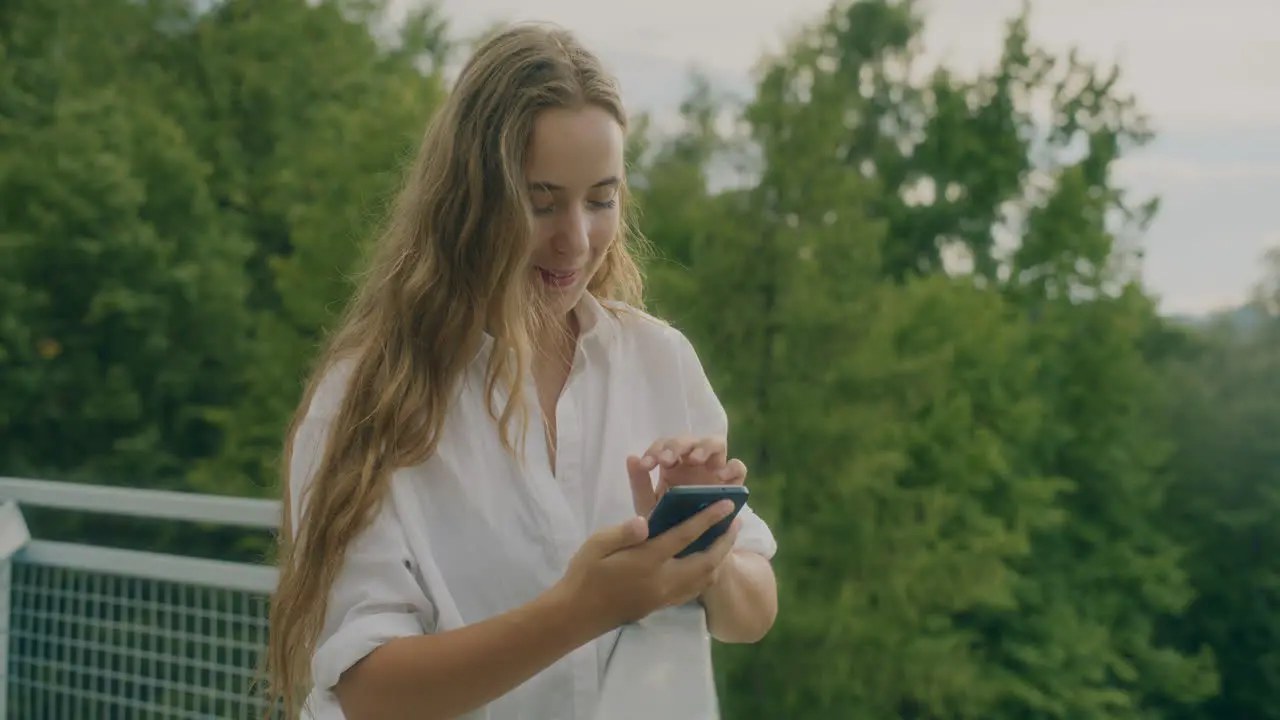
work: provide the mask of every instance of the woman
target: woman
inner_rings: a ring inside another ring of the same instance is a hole
[[[623,148],[626,118],[614,84],[595,58],[565,32],[523,25],[490,39],[466,65],[450,97],[431,123],[363,285],[320,363],[290,432],[279,586],[272,602],[269,663],[273,687],[290,709],[305,695],[304,714],[317,720],[400,718],[592,720],[604,663],[617,627],[661,608],[697,599],[706,606],[711,633],[722,641],[752,642],[769,630],[776,612],[772,534],[748,508],[710,550],[678,559],[672,557],[728,511],[717,505],[651,542],[643,519],[665,487],[680,483],[742,483],[747,472],[725,449],[726,417],[690,345],[679,332],[638,311],[642,278],[628,248]]]

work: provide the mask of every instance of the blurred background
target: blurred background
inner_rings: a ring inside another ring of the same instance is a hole
[[[752,470],[753,505],[778,534],[782,615],[759,646],[716,648],[717,683],[726,719],[847,718],[871,720],[1280,720],[1280,249],[1280,4],[1270,0],[1176,3],[1136,0],[861,2],[494,0],[3,0],[0,4],[0,477],[275,499],[282,438],[318,344],[345,301],[362,254],[423,128],[473,43],[498,22],[540,18],[572,28],[619,76],[633,119],[629,175],[655,255],[648,263],[651,308],[691,336],[733,420],[732,446]],[[23,508],[34,537],[252,564],[271,560],[272,531]],[[119,717],[16,704],[49,681],[37,645],[11,646],[27,673],[11,683],[10,717]],[[49,577],[15,569],[14,618],[54,596]]]

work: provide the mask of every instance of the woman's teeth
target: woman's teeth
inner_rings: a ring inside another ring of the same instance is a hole
[[[543,281],[548,284],[554,287],[561,288],[572,285],[576,277],[577,273],[572,271],[568,272],[556,272],[550,271],[544,268],[538,268]]]

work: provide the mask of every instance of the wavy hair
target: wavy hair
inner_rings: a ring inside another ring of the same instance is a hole
[[[596,58],[565,30],[541,25],[518,25],[501,31],[482,44],[466,64],[448,98],[433,117],[354,296],[320,357],[296,412],[285,442],[282,525],[278,540],[279,584],[271,599],[266,671],[269,697],[283,703],[287,718],[296,718],[311,683],[309,668],[326,612],[328,595],[350,543],[368,526],[388,492],[391,472],[423,462],[434,452],[456,387],[486,331],[494,344],[487,367],[486,389],[492,399],[496,388],[522,386],[539,331],[537,297],[529,267],[532,208],[524,176],[527,150],[537,116],[547,109],[603,108],[626,130],[627,121],[615,81]],[[322,378],[339,362],[351,363],[347,390],[329,428],[328,442],[304,498],[291,498],[288,479],[293,440]],[[642,278],[632,250],[640,238],[632,233],[625,182],[619,193],[623,221],[587,291],[598,298],[641,307]],[[490,411],[508,451],[514,452],[512,420],[528,421],[521,393],[511,391],[502,405],[491,403]],[[306,518],[295,527],[291,518],[295,502],[306,507]]]

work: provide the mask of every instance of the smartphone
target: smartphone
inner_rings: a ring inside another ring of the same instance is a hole
[[[749,492],[744,485],[689,485],[669,488],[663,495],[649,517],[649,539],[654,538],[682,523],[720,500],[729,499],[735,504],[731,513],[705,532],[697,539],[677,554],[676,557],[683,557],[706,549],[727,531],[733,520],[747,503]]]

